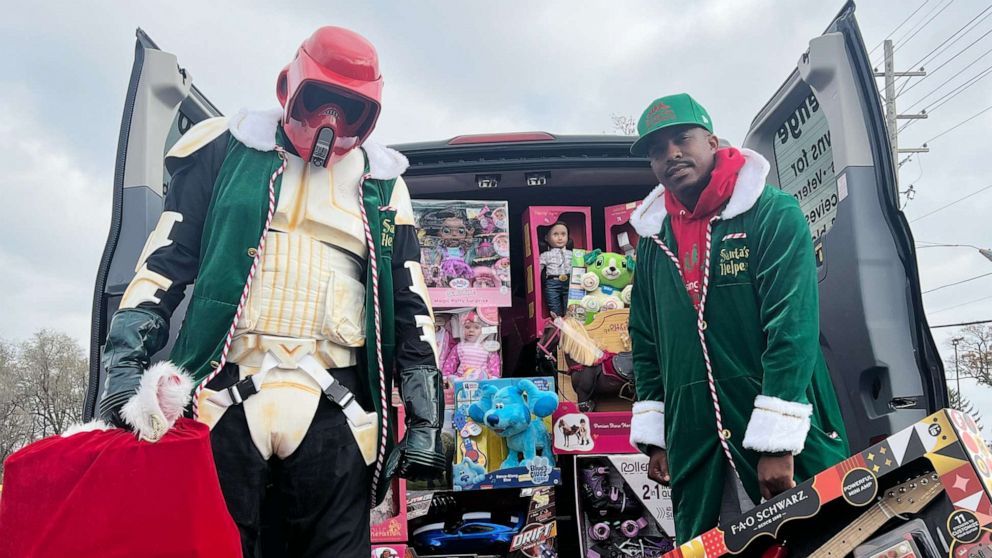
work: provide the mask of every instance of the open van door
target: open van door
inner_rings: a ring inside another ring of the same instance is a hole
[[[91,318],[90,367],[89,383],[83,411],[84,420],[89,420],[94,416],[104,376],[100,364],[100,358],[110,318],[116,310],[124,291],[135,273],[135,266],[146,239],[158,222],[169,180],[164,168],[164,155],[179,138],[197,122],[220,114],[219,110],[198,91],[186,70],[178,66],[176,56],[160,50],[142,30],[138,29],[134,61],[126,97],[119,138],[113,189],[113,205],[110,231],[98,269]],[[185,302],[174,314],[170,342],[154,360],[169,353],[185,312]]]
[[[943,367],[928,327],[922,303],[915,250],[907,220],[899,208],[896,173],[872,67],[854,16],[854,3],[849,1],[822,35],[813,39],[792,73],[755,118],[743,145],[761,153],[772,163],[768,181],[793,195],[805,213],[816,248],[820,287],[821,343],[839,398],[853,450],[861,450],[886,435],[915,422],[948,403]]]

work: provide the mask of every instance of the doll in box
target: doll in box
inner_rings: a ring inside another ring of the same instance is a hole
[[[492,350],[489,342],[495,343],[498,350],[498,342],[485,338],[483,331],[484,324],[477,312],[473,310],[464,315],[461,322],[461,338],[457,345],[451,348],[442,366],[442,371],[445,377],[454,377],[460,380],[479,380],[500,377],[500,357],[498,351]]]
[[[549,227],[540,246],[542,251],[539,258],[542,278],[543,295],[548,311],[555,315],[563,316],[566,309],[570,278],[572,270],[572,242],[569,237],[569,229],[566,223],[559,221]]]
[[[451,285],[451,281],[455,279],[471,280],[474,274],[472,269],[468,262],[473,259],[471,253],[473,246],[475,230],[472,222],[460,211],[445,211],[438,214],[437,218],[441,220],[438,230],[438,249],[441,253],[440,270],[446,284]]]

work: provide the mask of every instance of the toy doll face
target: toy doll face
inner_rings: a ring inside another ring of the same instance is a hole
[[[458,217],[449,217],[444,220],[440,230],[440,238],[447,244],[456,244],[461,242],[470,237],[472,233],[472,229],[468,227],[464,220]]]
[[[463,340],[467,342],[473,342],[478,340],[482,332],[482,327],[480,323],[476,321],[468,321],[464,323],[462,335]]]
[[[545,236],[545,240],[551,248],[563,248],[567,245],[568,239],[568,228],[562,224],[556,224],[549,229]]]

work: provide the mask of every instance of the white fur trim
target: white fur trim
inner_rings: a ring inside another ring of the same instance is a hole
[[[740,170],[733,194],[721,214],[720,219],[730,219],[744,213],[753,207],[763,191],[770,168],[769,162],[761,155],[753,150],[742,148],[740,151],[745,159],[744,167]],[[645,237],[659,233],[667,213],[664,202],[664,186],[659,184],[649,194],[638,208],[631,214],[630,222],[640,236]]]
[[[167,360],[155,364],[146,370],[141,379],[138,390],[121,409],[121,417],[141,439],[154,442],[162,437],[182,414],[184,407],[189,403],[194,385],[191,378],[180,368]]]
[[[665,434],[664,402],[656,401],[638,401],[633,404],[630,434],[630,444],[637,446],[638,444],[651,445],[666,449]]]
[[[392,149],[371,141],[366,141],[362,146],[368,157],[371,179],[387,180],[396,178],[403,174],[409,166],[407,158],[396,150]]]
[[[242,109],[233,117],[229,121],[228,126],[233,136],[248,147],[265,152],[274,150],[276,146],[276,131],[284,110],[280,109],[254,110]]]
[[[768,174],[770,170],[770,164],[761,154],[749,149],[743,148],[739,150],[745,159],[744,165],[739,172],[734,191],[730,199],[721,214],[721,219],[730,219],[744,213],[753,207],[762,193],[766,184]]]
[[[667,212],[665,208],[663,195],[665,190],[663,185],[660,184],[654,188],[637,208],[632,213],[629,221],[640,237],[648,237],[660,233]]]
[[[85,423],[76,423],[67,428],[61,437],[66,438],[80,433],[96,431],[105,431],[113,429],[113,426],[101,420],[93,420]]]
[[[788,451],[795,455],[803,450],[810,425],[810,418],[813,409],[811,404],[793,402],[759,394],[755,399],[754,408],[743,439],[743,447],[760,452],[779,452]]]

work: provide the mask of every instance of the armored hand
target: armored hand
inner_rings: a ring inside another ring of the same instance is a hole
[[[408,368],[400,372],[401,391],[406,412],[406,432],[404,438],[390,456],[386,466],[387,475],[395,473],[402,477],[410,479],[439,477],[446,470],[446,460],[441,441],[441,426],[443,410],[443,396],[441,374],[435,366],[423,365]]]

